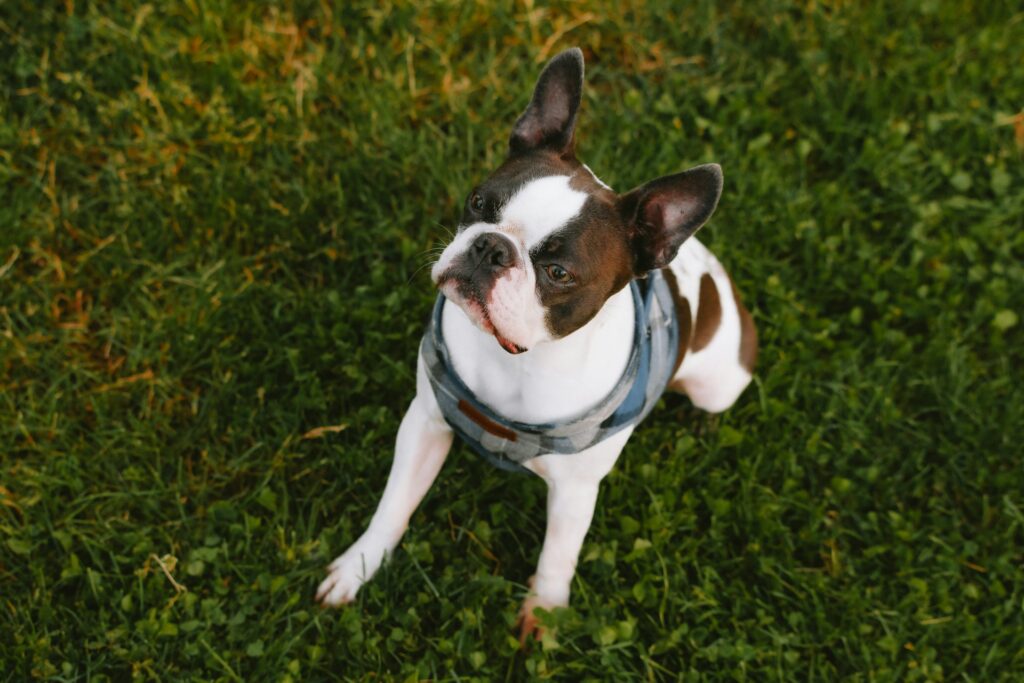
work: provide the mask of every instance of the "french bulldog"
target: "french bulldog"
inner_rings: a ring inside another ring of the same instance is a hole
[[[581,101],[584,71],[583,52],[574,48],[556,55],[542,71],[529,104],[512,128],[506,160],[468,193],[457,232],[433,266],[431,276],[440,293],[418,357],[416,393],[399,427],[393,462],[383,495],[366,531],[331,565],[315,596],[326,607],[349,603],[395,549],[411,516],[440,471],[456,434],[500,466],[533,472],[548,484],[546,532],[534,577],[520,613],[521,638],[539,634],[535,609],[567,606],[579,552],[592,519],[600,483],[617,460],[635,426],[666,388],[686,394],[697,407],[717,413],[731,406],[751,380],[757,353],[756,328],[728,274],[713,254],[692,236],[715,211],[722,189],[721,167],[711,163],[656,179],[620,195],[576,158],[574,129]]]

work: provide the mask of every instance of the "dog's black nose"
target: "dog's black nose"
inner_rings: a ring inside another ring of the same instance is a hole
[[[515,247],[507,238],[499,234],[491,232],[482,234],[475,239],[470,250],[478,264],[485,264],[497,268],[509,268],[515,263]]]

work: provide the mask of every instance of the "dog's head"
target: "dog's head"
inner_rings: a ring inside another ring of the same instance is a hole
[[[449,300],[459,305],[480,328],[493,335],[506,351],[518,354],[546,341],[562,338],[591,321],[608,298],[633,279],[670,263],[682,243],[705,223],[717,205],[723,183],[720,167],[713,163],[654,180],[619,196],[601,181],[574,155],[574,129],[582,94],[584,64],[581,51],[574,48],[556,55],[542,71],[530,103],[513,127],[506,161],[468,194],[457,234],[432,269],[432,279]]]

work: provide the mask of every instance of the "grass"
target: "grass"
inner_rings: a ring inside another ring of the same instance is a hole
[[[833,3],[629,3],[405,6],[296,0],[281,7],[211,0],[146,4],[6,0],[0,13],[0,680],[520,680],[1019,680],[1024,673],[1024,333],[1024,112],[1024,12],[1013,2]],[[311,600],[325,564],[363,530],[384,485],[397,424],[414,388],[414,357],[433,294],[422,265],[455,221],[465,191],[502,157],[506,137],[546,57],[577,43],[588,56],[588,80],[579,132],[581,157],[620,190],[706,160],[724,165],[724,200],[703,238],[727,265],[754,313],[764,344],[756,382],[729,413],[710,419],[679,397],[668,397],[633,439],[604,488],[573,587],[572,609],[557,612],[558,644],[519,651],[511,626],[542,541],[544,484],[495,471],[461,447],[454,452],[394,559],[347,610],[323,612]]]

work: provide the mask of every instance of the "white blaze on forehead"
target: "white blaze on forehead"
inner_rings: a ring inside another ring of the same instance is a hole
[[[588,194],[573,189],[569,186],[570,176],[549,176],[530,181],[514,194],[502,210],[499,225],[519,231],[528,250],[552,233],[566,225],[569,221],[578,215],[587,198]]]

